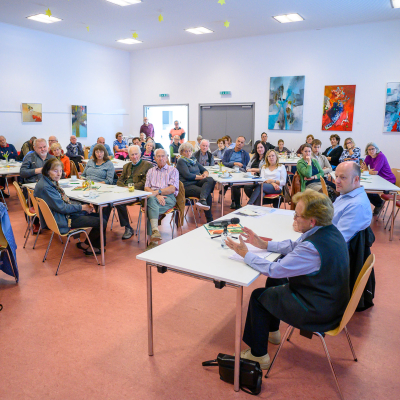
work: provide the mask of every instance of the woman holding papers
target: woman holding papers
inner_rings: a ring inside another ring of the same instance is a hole
[[[313,190],[307,190],[294,195],[293,200],[296,205],[294,217],[302,236],[294,242],[290,240],[279,242],[270,241],[266,242],[249,229],[245,227],[239,243],[227,238],[227,246],[244,258],[244,262],[254,269],[267,276],[274,278],[288,278],[288,283],[280,286],[255,289],[251,295],[243,337],[243,341],[251,347],[241,353],[241,357],[259,362],[262,369],[269,369],[270,359],[268,352],[268,341],[278,344],[280,340],[279,324],[281,320],[297,328],[309,331],[325,332],[338,327],[350,298],[349,287],[349,259],[347,245],[342,235],[332,223],[333,207],[328,197]],[[286,256],[274,263],[249,252],[246,243],[262,249],[282,254]]]

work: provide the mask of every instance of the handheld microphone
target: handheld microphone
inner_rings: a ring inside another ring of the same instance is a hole
[[[240,219],[238,218],[233,218],[229,220],[225,220],[213,222],[209,223],[209,226],[218,227],[223,227],[227,226],[231,224],[238,224],[240,223]]]

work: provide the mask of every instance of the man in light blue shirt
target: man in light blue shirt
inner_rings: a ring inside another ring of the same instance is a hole
[[[338,164],[336,171],[336,188],[340,195],[333,204],[334,208],[334,214],[332,222],[342,234],[347,243],[360,231],[364,230],[370,225],[372,217],[372,212],[370,202],[364,189],[360,184],[361,171],[360,166],[356,163],[349,161]]]
[[[97,144],[102,144],[106,149],[110,157],[113,157],[114,155],[110,147],[106,144],[105,145],[105,140],[103,137],[99,137],[97,140]],[[93,144],[90,149],[88,156],[90,159],[93,153],[93,150],[96,144]]]

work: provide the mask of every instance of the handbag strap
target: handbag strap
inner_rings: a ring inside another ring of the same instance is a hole
[[[218,364],[217,359],[213,359],[215,360],[211,360],[202,362],[202,366],[218,366]]]
[[[253,395],[257,395],[261,392],[262,378],[262,373],[258,376],[257,385],[256,389],[252,390],[246,389],[244,387],[240,386],[240,389],[246,393]]]

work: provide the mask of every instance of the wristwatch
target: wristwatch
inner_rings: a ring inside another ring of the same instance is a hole
[[[161,189],[158,190],[158,191],[159,196],[160,195],[162,194]]]

